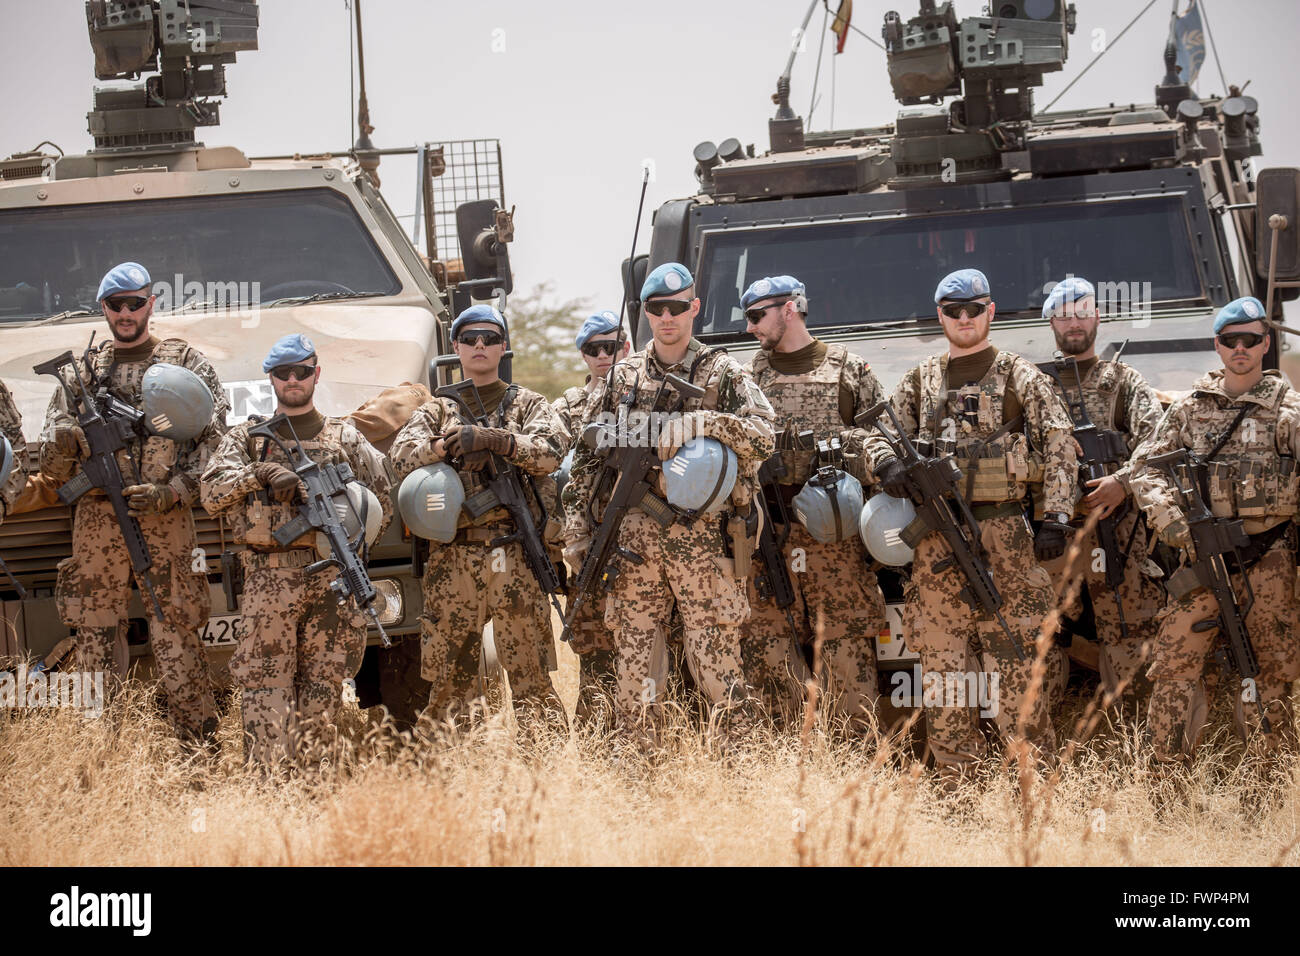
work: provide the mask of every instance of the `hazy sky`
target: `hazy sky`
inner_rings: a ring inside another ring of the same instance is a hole
[[[695,192],[691,151],[698,142],[734,136],[765,150],[772,92],[807,4],[802,0],[660,0],[652,3],[513,0],[476,4],[404,0],[362,0],[367,86],[377,146],[405,146],[428,140],[498,137],[502,140],[507,204],[518,205],[512,259],[518,288],[552,280],[559,298],[590,296],[597,308],[618,306],[618,264],[628,254],[643,158],[656,163],[638,250],[647,251],[649,214],[660,202]],[[349,144],[354,103],[349,102],[349,11],[343,0],[263,0],[258,51],[243,53],[227,73],[230,95],[222,106],[223,124],[200,135],[208,145],[236,145],[250,155],[334,150]],[[49,138],[71,154],[90,147],[85,120],[94,80],[82,0],[0,0],[0,87],[9,92],[0,121],[0,154],[7,155]],[[1207,11],[1226,78],[1259,99],[1264,166],[1300,165],[1300,133],[1293,118],[1300,5],[1293,0],[1209,0]],[[1159,77],[1171,2],[1160,0],[1117,42],[1116,36],[1143,5],[1139,0],[1077,0],[1078,21],[1065,71],[1050,75],[1034,101],[1041,109],[1087,64],[1099,39],[1116,45],[1055,108],[1151,101]],[[844,53],[834,58],[827,43],[812,129],[831,126],[831,60],[835,75],[835,127],[889,123],[895,115],[882,51],[861,35],[851,34]],[[824,13],[818,9],[793,74],[793,105],[806,121]],[[387,157],[380,168],[386,198],[399,214],[410,214],[415,198],[414,161]],[[877,40],[885,10],[915,16],[915,5],[857,1],[852,23]],[[1202,96],[1223,91],[1211,53],[1197,85]],[[958,17],[979,14],[982,4],[957,0]]]

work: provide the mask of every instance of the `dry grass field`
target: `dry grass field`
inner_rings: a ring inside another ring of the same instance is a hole
[[[1056,780],[993,763],[960,797],[943,796],[912,757],[879,738],[872,746],[840,741],[824,726],[764,737],[724,762],[710,756],[684,718],[677,719],[665,749],[654,761],[617,759],[609,738],[545,734],[520,743],[512,715],[495,714],[469,734],[413,743],[353,708],[345,713],[348,748],[339,760],[315,773],[273,785],[241,767],[237,707],[232,705],[221,726],[222,756],[210,762],[184,754],[138,683],[96,720],[66,709],[0,711],[0,865],[531,864],[1091,865],[1294,865],[1300,861],[1300,789],[1293,778],[1270,809],[1242,809],[1249,776],[1240,769],[1240,748],[1221,730],[1184,781],[1186,797],[1160,811],[1149,797],[1152,778],[1134,726],[1107,724],[1063,766]],[[563,647],[557,683],[571,708],[576,688],[576,658]]]

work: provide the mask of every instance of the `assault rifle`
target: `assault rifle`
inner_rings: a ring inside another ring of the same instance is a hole
[[[135,471],[135,483],[141,483],[139,464],[130,454],[130,443],[143,435],[143,413],[110,394],[107,382],[97,381],[93,372],[93,333],[83,356],[83,363],[91,385],[83,381],[70,350],[32,368],[36,373],[52,375],[57,379],[66,397],[68,410],[84,433],[90,454],[78,473],[58,489],[58,498],[69,506],[93,489],[102,491],[111,504],[127,550],[136,583],[148,594],[156,620],[162,622],[163,614],[149,575],[153,562],[137,518],[131,514],[123,491],[126,486],[116,455],[120,450],[126,454]],[[69,379],[76,382],[76,390],[69,383]]]
[[[1086,408],[1082,379],[1076,358],[1072,355],[1068,361],[1063,357],[1057,357],[1050,363],[1041,363],[1038,367],[1056,381],[1064,394],[1073,426],[1073,437],[1081,449],[1080,474],[1086,488],[1086,482],[1106,477],[1114,466],[1122,465],[1129,457],[1129,451],[1121,433],[1112,429],[1100,429],[1091,421]],[[1128,559],[1127,549],[1120,549],[1116,529],[1128,512],[1130,500],[1126,497],[1119,507],[1096,524],[1098,541],[1105,557],[1105,580],[1114,597],[1122,636],[1128,639],[1128,631],[1119,590],[1124,578],[1124,567]],[[1068,364],[1073,366],[1077,394],[1072,397],[1061,376]],[[1127,342],[1119,347],[1112,361],[1117,361]]]
[[[349,539],[342,525],[335,503],[340,501],[348,508],[352,507],[345,486],[356,478],[347,462],[320,465],[308,456],[286,415],[282,413],[249,428],[248,437],[262,437],[278,446],[293,470],[306,487],[306,499],[298,503],[298,516],[273,532],[273,537],[281,547],[286,547],[302,536],[313,531],[325,537],[330,549],[330,556],[305,567],[304,573],[309,575],[328,567],[338,568],[338,574],[330,586],[341,606],[351,597],[377,629],[385,649],[392,646],[375,609],[378,593],[359,554],[364,551],[365,515],[358,515],[359,528],[355,542]],[[292,450],[275,430],[281,423],[285,425],[293,442]]]
[[[612,558],[617,556],[638,565],[644,562],[642,557],[617,545],[618,531],[629,509],[638,506],[663,527],[671,526],[678,514],[654,492],[653,472],[661,464],[654,446],[632,446],[628,440],[628,415],[636,399],[640,375],[619,403],[616,426],[594,422],[585,429],[582,438],[589,448],[605,455],[587,507],[589,516],[594,519],[594,503],[612,483],[609,500],[596,526],[596,531],[580,569],[564,623],[562,639],[570,640],[572,627],[597,580],[606,592],[612,587],[619,570]],[[705,389],[669,373],[658,388],[652,411],[677,411],[687,398],[702,398]],[[669,387],[677,394],[673,409],[660,408]]]
[[[763,519],[758,539],[758,552],[762,568],[755,578],[755,587],[761,597],[771,600],[785,615],[793,637],[798,643],[799,633],[790,610],[795,600],[794,588],[784,553],[784,547],[788,539],[791,520],[785,501],[781,494],[781,480],[789,475],[779,450],[760,466],[757,477],[760,487],[757,498]],[[782,528],[779,538],[776,532],[777,514]],[[802,432],[798,437],[808,436],[811,440],[812,432]]]
[[[538,523],[534,518],[522,479],[526,477],[529,491],[541,514],[541,526],[545,526],[548,516],[532,477],[498,455],[490,453],[486,469],[486,489],[466,499],[463,510],[472,518],[476,518],[497,507],[504,507],[516,529],[489,542],[490,549],[519,541],[528,568],[558,614],[565,614],[556,596],[564,591],[556,568],[549,557]],[[465,379],[459,382],[439,387],[435,392],[436,396],[451,399],[456,405],[463,424],[487,427],[489,415],[473,380]],[[471,408],[466,395],[472,395],[478,410]]]
[[[979,526],[967,502],[959,491],[963,473],[951,457],[922,457],[905,433],[891,404],[884,400],[860,414],[854,422],[861,427],[876,427],[906,471],[906,482],[917,513],[916,517],[900,534],[901,540],[913,549],[930,532],[939,531],[951,553],[933,566],[933,571],[941,572],[955,566],[967,582],[959,595],[971,607],[992,615],[1007,635],[1018,657],[1024,661],[1025,655],[1020,642],[1012,633],[1001,612],[1004,602],[987,568],[987,554],[981,542]],[[877,421],[886,411],[893,423],[894,433]]]
[[[1206,462],[1184,448],[1148,458],[1146,464],[1167,474],[1180,495],[1194,555],[1189,555],[1189,565],[1170,575],[1170,589],[1179,590],[1189,584],[1206,588],[1213,595],[1219,610],[1218,615],[1195,623],[1192,630],[1199,632],[1217,629],[1226,640],[1229,658],[1233,667],[1242,678],[1252,680],[1261,672],[1245,619],[1254,605],[1254,594],[1241,553],[1253,544],[1240,519],[1214,517],[1206,502]],[[1246,597],[1244,602],[1238,602],[1226,560],[1231,553],[1240,572]],[[1262,730],[1268,734],[1271,729],[1257,691],[1255,701],[1260,713]]]

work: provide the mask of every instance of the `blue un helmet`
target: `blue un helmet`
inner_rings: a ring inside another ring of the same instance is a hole
[[[667,500],[670,505],[687,512],[716,513],[725,506],[736,481],[738,462],[734,451],[714,438],[695,438],[683,444],[678,453],[662,465]]]
[[[12,470],[14,458],[12,447],[7,436],[0,435],[0,488],[7,482]]]
[[[828,544],[844,540],[853,534],[863,506],[863,494],[861,484],[853,477],[839,468],[823,467],[816,472],[792,499],[796,517],[818,543]]]
[[[456,536],[461,510],[465,500],[464,489],[459,476],[453,468],[443,461],[414,470],[403,480],[398,492],[398,510],[406,526],[417,536],[443,543],[451,542]]]
[[[869,553],[883,565],[898,567],[904,566],[913,560],[913,548],[902,540],[902,532],[916,517],[915,507],[910,499],[902,499],[880,492],[872,497],[862,509],[858,527],[861,538]]]
[[[208,427],[214,410],[214,400],[208,388],[194,371],[167,362],[151,365],[142,378],[142,410],[150,433],[179,442],[194,439]]]
[[[349,541],[354,541],[363,526],[365,530],[364,539],[366,548],[372,546],[377,539],[382,518],[382,509],[378,498],[372,490],[354,480],[346,483],[343,494],[334,496],[332,502],[337,516]],[[327,558],[333,553],[325,534],[316,533],[316,548],[320,558]]]

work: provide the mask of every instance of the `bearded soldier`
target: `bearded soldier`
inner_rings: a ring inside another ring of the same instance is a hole
[[[148,271],[138,263],[126,262],[105,274],[96,295],[114,338],[92,353],[89,370],[77,362],[78,372],[87,383],[91,375],[115,397],[140,410],[147,371],[159,365],[178,366],[196,375],[211,399],[210,421],[194,423],[195,437],[180,442],[156,432],[134,441],[116,457],[124,479],[135,482],[124,489],[132,515],[138,522],[153,562],[148,577],[162,614],[149,614],[150,641],[174,726],[183,739],[211,739],[217,721],[208,668],[198,632],[211,610],[205,562],[198,548],[192,512],[204,463],[224,432],[228,403],[215,371],[203,355],[180,338],[157,339],[148,326],[155,302]],[[75,503],[71,556],[60,562],[56,592],[61,619],[76,632],[79,669],[116,674],[115,649],[123,640],[133,570],[122,531],[108,498],[92,490]],[[71,413],[63,387],[51,399],[41,436],[40,465],[42,473],[54,482],[68,481],[91,452],[84,433]],[[187,409],[172,412],[179,418]]]
[[[821,622],[821,663],[851,727],[861,728],[873,710],[878,691],[873,638],[885,621],[884,600],[857,532],[859,507],[836,522],[823,503],[817,513],[795,508],[796,496],[818,469],[817,441],[838,440],[852,481],[869,482],[862,455],[866,429],[853,426],[855,417],[885,398],[882,388],[865,361],[840,345],[828,345],[810,335],[806,327],[808,301],[804,284],[789,275],[757,279],[740,297],[748,328],[761,346],[751,362],[750,373],[774,407],[778,432],[776,446],[785,476],[764,486],[764,493],[784,500],[768,502],[770,515],[804,515],[776,533],[785,538],[784,557],[796,594],[793,635],[787,615],[773,600],[760,597],[752,574],[749,586],[750,617],[743,629],[742,654],[750,685],[770,695],[785,710],[801,702],[815,627]],[[804,525],[818,520],[817,537]]]
[[[1108,701],[1134,690],[1155,635],[1155,616],[1163,604],[1163,594],[1156,580],[1142,573],[1143,558],[1147,553],[1145,524],[1140,523],[1137,506],[1129,508],[1131,467],[1128,461],[1132,451],[1153,433],[1160,414],[1159,400],[1138,370],[1117,361],[1099,361],[1095,347],[1099,320],[1094,287],[1084,279],[1070,276],[1055,286],[1043,304],[1043,317],[1049,319],[1058,348],[1065,359],[1039,366],[1055,383],[1081,434],[1096,434],[1088,443],[1103,456],[1092,465],[1105,467],[1108,474],[1088,481],[1071,523],[1081,528],[1089,511],[1098,510],[1100,522],[1110,520],[1104,533],[1094,529],[1082,543],[1081,586],[1086,588],[1092,605],[1100,649],[1100,673]],[[1058,592],[1062,591],[1065,557],[1046,563]],[[1082,604],[1079,598],[1063,610],[1067,618],[1077,620]],[[1081,389],[1083,406],[1077,407]]]
[[[421,619],[421,674],[430,683],[430,716],[463,716],[476,693],[474,682],[484,626],[491,620],[497,655],[507,674],[516,713],[523,717],[539,715],[560,726],[566,723],[565,712],[548,673],[555,668],[551,608],[516,539],[505,545],[494,543],[517,532],[507,511],[498,504],[473,518],[463,509],[454,518],[457,530],[447,543],[433,545],[423,580],[424,610]],[[541,480],[557,469],[567,448],[569,436],[543,395],[499,378],[499,365],[507,349],[505,319],[490,305],[475,305],[462,312],[452,324],[453,345],[466,379],[473,382],[484,408],[471,407],[475,415],[486,413],[487,423],[466,424],[452,399],[437,397],[419,408],[394,440],[390,453],[397,475],[404,479],[417,469],[446,462],[456,468],[465,500],[488,490],[484,477],[492,456]]]
[[[313,764],[311,745],[330,745],[345,681],[355,676],[363,660],[366,630],[360,609],[351,600],[340,603],[330,586],[337,572],[332,568],[305,570],[321,559],[314,532],[283,546],[272,535],[297,517],[300,481],[282,447],[264,436],[249,437],[252,420],[230,429],[202,477],[202,501],[211,515],[226,514],[236,541],[247,546],[239,553],[243,572],[242,629],[229,671],[242,690],[242,719],[248,760],[266,768],[287,760]],[[262,364],[277,398],[277,413],[286,416],[275,428],[289,450],[296,450],[295,438],[308,458],[320,464],[348,464],[357,482],[374,494],[380,513],[375,538],[391,519],[391,470],[387,462],[346,419],[324,416],[314,406],[314,392],[323,370],[309,338],[296,333],[279,338]]]
[[[624,517],[617,534],[616,572],[607,598],[606,622],[615,632],[618,677],[617,716],[622,729],[643,748],[655,745],[654,717],[661,689],[651,675],[662,672],[664,629],[674,598],[684,623],[683,643],[692,670],[703,692],[722,712],[722,735],[746,730],[756,705],[746,685],[739,654],[740,627],[749,613],[743,577],[737,576],[735,555],[749,556],[754,543],[739,531],[724,542],[724,528],[736,525],[728,516],[709,512],[721,496],[722,480],[697,508],[674,507],[662,467],[653,467],[646,477],[652,488]],[[639,295],[654,337],[650,345],[613,368],[611,379],[596,382],[588,409],[589,416],[608,415],[618,402],[630,424],[634,419],[647,427],[629,428],[615,440],[633,447],[656,447],[659,462],[669,462],[689,440],[704,439],[681,458],[680,477],[687,481],[693,465],[716,466],[718,475],[726,475],[725,456],[734,454],[736,479],[729,493],[730,514],[744,523],[755,512],[752,478],[773,449],[772,408],[747,373],[722,350],[706,348],[690,334],[700,307],[690,272],[680,263],[665,263],[650,272]],[[577,442],[571,476],[564,493],[566,561],[576,573],[593,538],[591,514],[601,460],[585,442]],[[666,382],[670,374],[701,390],[684,395]]]
[[[586,407],[597,382],[604,379],[613,363],[627,358],[632,345],[621,332],[619,318],[610,310],[592,314],[585,320],[576,337],[576,344],[589,372],[584,385],[569,387],[552,406],[569,436],[570,446],[579,439],[585,416]],[[616,683],[615,657],[613,636],[604,622],[604,601],[593,601],[584,605],[572,630],[571,648],[579,657],[579,684],[575,720],[585,723],[593,718],[602,699],[613,700]],[[571,450],[565,462],[572,462]],[[572,580],[568,591],[572,600]]]
[[[1056,745],[1044,689],[1031,692],[1031,673],[1040,624],[1054,603],[1049,573],[1037,563],[1063,554],[1076,492],[1077,461],[1068,413],[1046,376],[1020,356],[991,346],[987,338],[995,310],[987,278],[976,269],[962,269],[944,277],[934,293],[938,317],[949,346],[948,353],[933,356],[904,375],[891,398],[904,432],[924,455],[953,456],[962,476],[957,487],[974,512],[991,577],[1004,602],[1001,612],[1006,628],[990,614],[963,601],[965,581],[940,533],[933,530],[917,543],[907,593],[908,645],[919,653],[923,671],[941,676],[946,690],[942,706],[925,706],[929,746],[945,786],[952,786],[986,750],[974,709],[956,693],[974,677],[988,682],[998,732],[1005,738],[1022,738],[1035,748],[1041,760],[1050,760]],[[904,467],[878,432],[867,439],[872,468],[886,492],[899,498],[910,495]],[[1024,515],[1030,483],[1041,480],[1047,516],[1034,536]],[[1020,711],[1031,694],[1026,720],[1020,725]]]
[[[1154,433],[1135,453],[1131,483],[1135,497],[1161,539],[1182,551],[1185,565],[1199,558],[1192,545],[1185,499],[1165,471],[1150,464],[1155,457],[1186,448],[1204,467],[1180,478],[1197,480],[1208,507],[1216,518],[1240,519],[1248,541],[1224,556],[1239,607],[1246,611],[1245,594],[1254,593],[1244,620],[1258,661],[1258,676],[1243,677],[1234,694],[1236,728],[1254,751],[1271,756],[1296,749],[1293,708],[1288,685],[1300,675],[1300,642],[1297,637],[1295,520],[1300,494],[1296,460],[1300,452],[1300,398],[1279,371],[1262,368],[1271,341],[1261,302],[1250,296],[1232,301],[1218,312],[1214,325],[1216,350],[1224,366],[1200,378],[1189,395],[1172,403]],[[1191,761],[1206,722],[1209,702],[1202,678],[1207,660],[1220,638],[1223,609],[1205,585],[1185,568],[1170,575],[1167,586],[1171,604],[1161,622],[1149,674],[1154,683],[1149,710],[1149,725],[1158,761]],[[1261,708],[1268,718],[1267,731],[1258,718]]]

